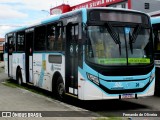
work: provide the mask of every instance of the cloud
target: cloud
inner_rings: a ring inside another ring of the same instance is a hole
[[[15,9],[10,6],[2,5],[0,5],[1,10],[0,11],[0,18],[3,19],[12,19],[10,18],[14,19],[13,18],[19,19],[20,18],[24,18],[28,17],[28,15],[19,11],[15,10],[13,10]]]
[[[44,12],[41,11],[44,10],[50,11],[50,8],[52,8],[62,4],[63,3],[68,4],[71,6],[85,2],[90,0],[78,0],[80,1],[74,0],[0,0],[0,9],[1,7],[0,14],[0,36],[4,36],[5,31],[7,31],[13,28],[15,28],[16,24],[27,24],[31,22],[32,21],[36,21],[37,19],[41,19],[45,18],[48,14]]]
[[[22,10],[27,10],[27,9],[31,10],[35,10],[48,9],[49,10],[54,2],[52,1],[54,0],[0,0],[0,4],[10,5],[14,6],[12,5],[17,6],[13,9]]]
[[[9,31],[16,28],[17,27],[5,26],[0,26],[0,38],[4,38],[7,31]]]

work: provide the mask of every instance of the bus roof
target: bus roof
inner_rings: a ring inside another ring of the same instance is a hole
[[[12,29],[6,32],[6,34],[19,31],[25,30],[27,27],[25,26],[21,27],[18,28]]]
[[[154,24],[160,23],[160,16],[156,17],[151,17],[151,23]]]
[[[33,23],[27,25],[23,27],[18,28],[8,31],[6,34],[14,32],[22,31],[28,28],[34,27],[35,26],[39,26],[45,24],[50,23],[54,21],[58,21],[60,19],[64,17],[69,16],[75,13],[82,11],[86,11],[87,9],[91,9],[89,10],[94,9],[109,10],[115,10],[128,11],[133,12],[146,14],[147,16],[147,14],[140,11],[127,9],[121,8],[106,7],[97,7],[93,8],[83,8],[72,11],[58,15],[52,15],[47,18],[46,18],[42,20],[37,21]],[[85,17],[84,19],[86,19]]]
[[[71,15],[77,12],[84,11],[82,10],[86,8],[81,8],[83,9],[80,9],[73,11],[68,12],[63,14],[57,15],[52,15],[44,19],[37,21],[36,21],[25,26],[10,30],[7,32],[6,33],[6,34],[14,32],[22,31],[28,28],[31,28],[32,27],[41,25],[49,23],[54,21],[58,21],[61,17],[64,17],[68,15]]]

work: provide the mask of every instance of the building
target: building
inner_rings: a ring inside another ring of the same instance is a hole
[[[130,5],[132,6],[128,7],[135,10],[137,10],[147,13],[152,16],[156,16],[160,14],[160,6],[159,8],[160,4],[160,1],[158,0],[131,0]]]
[[[83,8],[100,7],[110,7],[125,8],[132,9],[140,11],[147,13],[152,13],[153,17],[155,14],[153,13],[160,14],[160,12],[156,12],[160,10],[159,5],[160,7],[160,1],[156,0],[92,0],[90,1],[80,4],[73,6],[71,6],[64,4],[61,5],[50,9],[50,13],[51,15],[64,13],[67,12],[78,9]]]
[[[4,38],[0,38],[0,61],[3,61],[3,47],[4,49],[3,44],[5,39]]]

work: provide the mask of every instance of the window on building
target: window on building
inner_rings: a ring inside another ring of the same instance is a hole
[[[125,3],[121,5],[123,7],[121,8],[126,8],[126,3]]]
[[[145,9],[149,9],[150,8],[150,4],[148,3],[144,3],[144,7]]]
[[[42,51],[46,50],[46,27],[44,26],[42,26],[35,29],[35,36],[34,47],[35,51]]]
[[[117,7],[115,8],[122,8],[122,5],[120,4],[115,6]]]
[[[18,33],[17,34],[17,51],[24,51],[25,49],[25,33],[24,32],[20,32]]]

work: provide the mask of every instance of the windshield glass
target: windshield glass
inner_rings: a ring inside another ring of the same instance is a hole
[[[88,61],[98,64],[105,65],[143,65],[150,64],[152,58],[151,57],[151,46],[149,40],[150,33],[150,29],[149,29],[142,27],[116,27],[110,26],[113,28],[108,29],[107,26],[89,26],[88,29],[88,40],[86,48],[86,57]],[[138,33],[137,35],[134,33]]]

